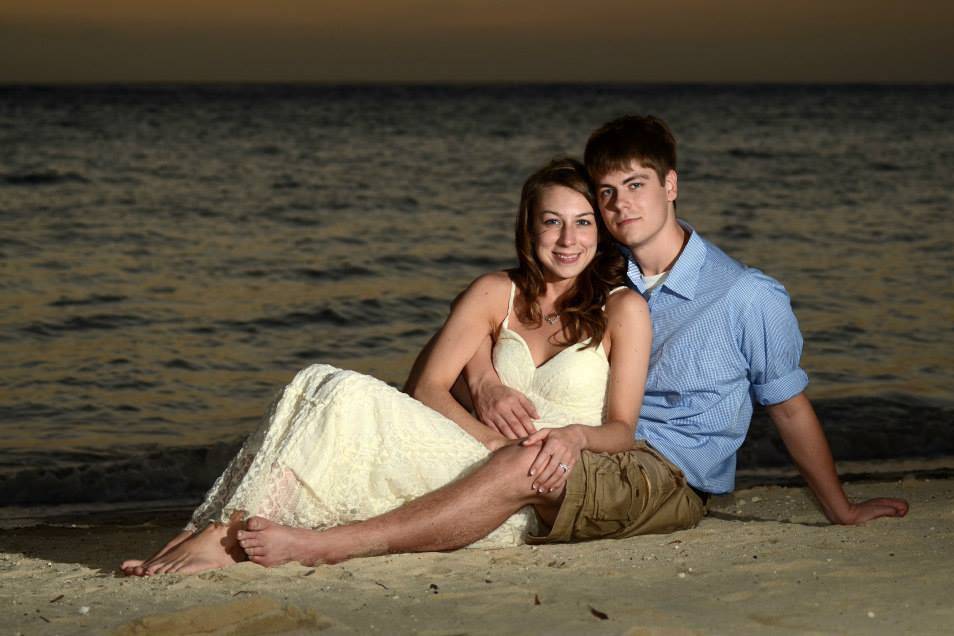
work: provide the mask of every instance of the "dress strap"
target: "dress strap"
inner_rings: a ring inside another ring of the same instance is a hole
[[[502,327],[509,329],[509,318],[513,310],[515,297],[516,287],[515,283],[511,280],[511,287],[509,299],[508,304],[507,313],[502,323]]]
[[[611,296],[619,291],[628,289],[628,287],[624,285],[623,286],[619,286],[611,290],[607,293],[607,299],[610,295]],[[601,309],[604,311],[606,310],[606,304],[604,304]]]

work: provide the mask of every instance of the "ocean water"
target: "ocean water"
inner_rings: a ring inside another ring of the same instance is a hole
[[[680,215],[729,253],[781,280],[790,291],[806,342],[803,363],[812,380],[810,390],[840,459],[954,455],[954,87],[948,86],[205,86],[0,87],[0,506],[198,498],[296,369],[320,361],[368,372],[399,386],[422,343],[441,325],[452,297],[479,273],[513,264],[512,222],[521,183],[529,172],[557,154],[580,154],[590,130],[613,116],[633,112],[661,114],[680,139]],[[769,466],[787,461],[765,417],[757,417],[741,459],[744,466]]]

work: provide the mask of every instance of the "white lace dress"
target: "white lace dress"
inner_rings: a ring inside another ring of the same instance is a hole
[[[317,363],[299,372],[271,408],[262,424],[249,438],[194,513],[187,529],[194,530],[214,521],[227,521],[235,511],[262,516],[285,525],[323,529],[377,516],[450,482],[486,460],[490,452],[451,420],[373,377]],[[522,336],[508,328],[514,293],[512,288],[508,311],[493,350],[493,363],[502,382],[526,394],[541,414],[537,427],[556,427],[576,423],[598,426],[602,420],[609,366],[602,345],[587,349],[584,342],[567,348],[537,368]],[[523,543],[528,532],[535,530],[536,518],[529,506],[510,517],[501,527],[473,546],[502,547]]]

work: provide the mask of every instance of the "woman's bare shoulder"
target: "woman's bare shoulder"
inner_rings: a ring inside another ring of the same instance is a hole
[[[620,312],[648,310],[648,306],[642,295],[628,287],[623,287],[616,290],[606,299],[606,312]]]
[[[649,318],[649,312],[647,302],[640,294],[627,288],[613,293],[606,301],[606,314],[611,326],[618,325],[639,325],[648,324]]]
[[[483,274],[470,283],[453,301],[452,307],[456,307],[463,302],[472,306],[482,306],[493,314],[505,312],[507,307],[511,288],[511,280],[507,271],[500,271]]]

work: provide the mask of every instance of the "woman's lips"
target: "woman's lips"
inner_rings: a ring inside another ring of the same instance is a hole
[[[580,253],[572,254],[564,254],[554,253],[554,256],[557,261],[562,264],[571,264],[576,262],[580,258]]]

